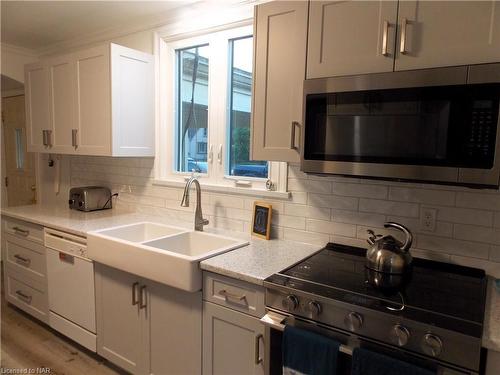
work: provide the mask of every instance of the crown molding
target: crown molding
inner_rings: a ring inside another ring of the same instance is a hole
[[[27,56],[28,57],[38,57],[39,55],[36,50],[29,49],[27,48],[14,45],[3,42],[1,42],[0,45],[1,45],[1,49],[3,52],[10,53]]]

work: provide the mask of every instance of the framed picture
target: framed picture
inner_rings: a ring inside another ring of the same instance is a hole
[[[258,237],[268,240],[270,239],[271,222],[272,210],[272,205],[270,204],[259,202],[254,202],[253,218],[252,225],[252,235]]]

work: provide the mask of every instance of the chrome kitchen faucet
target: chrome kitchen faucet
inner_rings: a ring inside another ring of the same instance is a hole
[[[196,231],[203,231],[203,226],[209,224],[209,220],[203,218],[201,204],[201,188],[199,182],[196,177],[192,176],[186,183],[181,204],[182,207],[189,207],[189,193],[192,183],[195,183],[197,201],[196,206],[195,213],[194,226]]]

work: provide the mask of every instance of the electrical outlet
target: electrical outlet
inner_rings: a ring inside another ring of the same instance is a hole
[[[420,218],[420,225],[422,230],[434,232],[436,228],[437,209],[429,207],[421,207]]]

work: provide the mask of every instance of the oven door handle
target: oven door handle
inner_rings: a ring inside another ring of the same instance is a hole
[[[260,320],[263,325],[282,332],[284,331],[285,325],[283,322],[288,316],[279,314],[271,311],[270,311],[265,315],[260,319]]]

